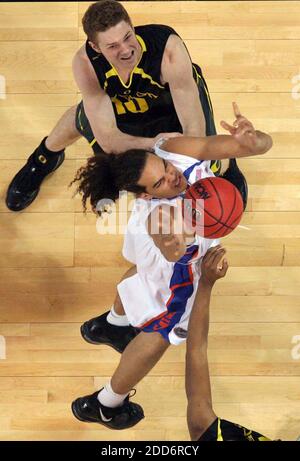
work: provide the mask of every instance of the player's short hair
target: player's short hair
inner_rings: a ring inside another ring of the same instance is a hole
[[[125,9],[118,1],[114,0],[101,0],[89,6],[83,17],[82,22],[83,28],[89,40],[94,43],[96,42],[96,34],[99,32],[103,32],[123,21],[127,22],[132,28],[132,23],[130,17]]]

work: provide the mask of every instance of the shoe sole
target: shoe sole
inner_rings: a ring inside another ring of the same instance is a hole
[[[6,204],[6,206],[10,211],[17,212],[23,211],[25,209],[33,203],[33,202],[36,198],[39,192],[40,188],[39,188],[29,202],[25,204],[27,205],[21,208],[14,208],[9,206],[7,200],[7,198],[5,202]]]
[[[102,421],[98,421],[86,419],[83,419],[78,413],[76,407],[76,403],[78,399],[74,401],[73,401],[71,405],[71,409],[73,414],[75,418],[82,422],[93,423],[101,424],[102,425],[112,430],[122,430],[130,428],[134,426],[140,422],[144,417],[144,416],[139,420],[138,421],[127,426],[123,428],[117,428],[109,426],[109,425]]]
[[[17,212],[19,212],[25,209],[33,203],[39,193],[40,189],[40,186],[36,191],[35,195],[32,198],[23,208],[15,208],[9,207],[7,201],[7,196],[5,202],[7,207],[10,211]],[[43,179],[43,181],[47,178],[51,177],[52,174],[60,167],[63,162],[65,158],[65,153],[60,159],[58,162],[58,163],[54,169]]]
[[[121,350],[115,346],[111,343],[103,341],[99,342],[100,341],[95,341],[91,339],[90,338],[85,331],[85,325],[87,324],[83,324],[80,328],[81,335],[85,341],[91,344],[96,345],[107,345],[111,347],[118,352],[122,354],[123,350]]]

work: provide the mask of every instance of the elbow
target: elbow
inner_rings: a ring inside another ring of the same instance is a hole
[[[124,152],[124,147],[123,149],[121,144],[116,140],[110,139],[115,137],[113,135],[109,135],[109,136],[101,141],[101,145],[100,145],[103,151],[107,154],[119,154],[123,152]]]
[[[267,135],[268,140],[268,144],[266,152],[270,150],[273,146],[273,138],[269,135]]]
[[[273,140],[271,136],[267,134],[265,134],[265,142],[263,146],[260,151],[257,152],[257,155],[262,155],[266,153],[272,148],[273,144]]]
[[[114,153],[114,148],[113,144],[110,139],[111,139],[111,135],[101,133],[97,132],[98,130],[92,128],[94,135],[94,141],[96,140],[101,150],[105,152],[103,153],[109,154]]]
[[[105,154],[107,154],[118,153],[113,149],[113,145],[109,143],[103,141],[102,143],[101,141],[101,145],[98,141],[98,145],[99,143],[102,150],[103,150]]]
[[[198,441],[207,428],[205,424],[201,424],[200,421],[190,419],[189,417],[187,423],[190,436],[191,440],[194,441]]]
[[[203,433],[207,430],[210,425],[216,418],[216,416],[212,408],[211,400],[205,399],[199,401],[199,399],[195,400],[188,400],[187,413],[187,423],[191,439],[191,440],[196,441],[200,438]]]
[[[122,152],[122,151],[117,144],[117,143],[110,142],[109,138],[111,137],[109,136],[100,136],[102,137],[97,136],[97,138],[95,135],[95,138],[101,150],[106,154],[118,154]]]
[[[261,140],[259,144],[260,144],[254,151],[251,155],[262,155],[266,153],[272,148],[273,144],[273,140],[271,136],[265,133],[261,134],[263,135]]]
[[[104,153],[108,154],[115,153],[119,153],[119,150],[117,148],[117,133],[107,130],[99,129],[99,123],[93,120],[92,114],[89,110],[85,108],[85,112],[90,124],[92,132],[94,136],[94,140],[96,140],[100,148]]]

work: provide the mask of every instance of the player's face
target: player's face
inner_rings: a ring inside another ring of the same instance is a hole
[[[118,68],[133,68],[137,63],[141,53],[141,47],[130,24],[124,21],[122,21],[104,32],[98,32],[97,37],[97,47],[93,46],[96,51],[100,51],[107,60],[113,65]]]
[[[146,193],[143,193],[139,196],[146,199],[157,198],[170,198],[178,196],[181,193],[187,189],[187,181],[181,172],[169,162],[160,158],[154,154],[149,153],[146,162],[143,172],[137,184],[144,186],[146,189]]]

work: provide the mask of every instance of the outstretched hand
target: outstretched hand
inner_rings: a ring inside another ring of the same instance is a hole
[[[236,118],[232,125],[224,121],[221,121],[221,126],[227,131],[234,137],[235,137],[240,144],[251,148],[255,147],[257,140],[257,135],[253,125],[246,117],[242,116],[238,106],[236,102],[232,102],[234,114]]]
[[[210,248],[207,252],[203,258],[201,266],[201,281],[209,286],[213,286],[216,281],[220,278],[222,278],[226,275],[228,268],[228,263],[226,259],[223,259],[227,250],[220,245],[217,246]]]

